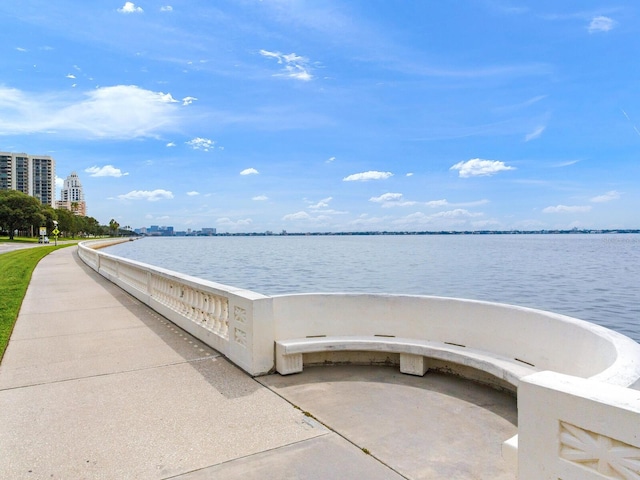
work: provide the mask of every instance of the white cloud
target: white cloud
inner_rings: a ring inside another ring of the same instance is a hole
[[[430,216],[433,218],[444,218],[448,219],[467,218],[473,218],[478,217],[483,215],[482,213],[474,212],[470,212],[465,209],[455,209],[449,211],[439,212]]]
[[[285,215],[285,216],[281,219],[285,221],[296,220],[306,220],[311,219],[311,217],[308,213],[303,211],[299,211],[299,212],[292,214]]]
[[[445,228],[460,227],[466,224],[468,225],[471,220],[483,216],[483,213],[471,212],[465,209],[453,209],[455,210],[444,211],[429,215],[422,212],[417,212],[395,220],[392,223],[396,225],[403,225],[405,228],[418,225],[429,225],[435,228]]]
[[[621,195],[621,193],[617,191],[613,190],[606,193],[602,195],[596,196],[590,199],[591,202],[598,203],[602,203],[611,201],[619,199]]]
[[[476,176],[491,176],[501,171],[514,170],[516,167],[507,166],[501,161],[484,160],[477,158],[475,159],[471,159],[465,162],[460,162],[452,166],[449,170],[458,170],[460,177],[464,178]]]
[[[387,179],[394,174],[390,172],[370,171],[366,171],[368,172],[364,172],[350,175],[344,178],[343,177],[343,181],[358,181],[381,180]]]
[[[22,52],[26,52],[29,51],[25,48],[20,47],[16,47],[16,50]]]
[[[406,177],[411,177],[415,174],[411,172],[410,172],[408,173],[406,173]]]
[[[287,54],[283,54],[279,52],[272,52],[265,50],[260,50],[260,54],[265,57],[276,59],[279,64],[283,65],[283,73],[276,74],[273,76],[281,76],[304,81],[310,81],[313,77],[310,72],[309,60],[307,58],[294,54],[296,53]]]
[[[172,95],[143,89],[133,85],[119,85],[108,87],[102,87],[83,93],[57,93],[34,94],[0,86],[0,135],[43,133],[49,134],[53,133],[92,139],[100,138],[121,139],[130,139],[144,137],[157,138],[160,131],[176,130],[180,120]]]
[[[196,196],[200,195],[200,193],[196,191],[191,191],[186,193],[188,194],[186,195],[191,196]]]
[[[588,27],[589,33],[603,32],[607,32],[614,28],[616,24],[614,20],[608,17],[604,16],[595,16],[591,21]]]
[[[174,197],[172,192],[161,189],[157,189],[152,191],[135,190],[123,195],[118,195],[118,198],[124,200],[138,200],[157,201],[165,199],[173,199]]]
[[[401,206],[411,206],[416,204],[418,202],[412,201],[407,201],[403,199],[403,194],[399,193],[386,193],[377,197],[370,197],[369,201],[382,204],[383,209],[384,208],[396,207]]]
[[[246,176],[247,175],[255,175],[260,173],[254,168],[249,168],[242,170],[240,173],[240,175]]]
[[[321,200],[314,204],[310,205],[309,204],[309,209],[315,210],[329,207],[329,202],[334,198],[330,197],[328,197]]]
[[[569,160],[571,161],[566,161],[558,163],[554,165],[553,164],[553,168],[560,168],[570,166],[580,162],[580,160]]]
[[[66,78],[72,79],[76,79],[76,76],[72,74],[68,74],[67,73]]]
[[[528,142],[535,139],[539,138],[542,134],[546,128],[545,126],[538,126],[534,131],[530,133],[525,136],[525,142]]]
[[[589,212],[592,207],[590,206],[572,206],[559,205],[547,207],[543,209],[543,213],[580,213]]]
[[[166,144],[166,147],[176,147],[176,146],[175,142],[170,142]]]
[[[207,152],[215,146],[215,142],[211,140],[206,138],[197,137],[185,143],[195,150],[202,150]]]
[[[91,177],[114,177],[118,178],[130,174],[127,172],[123,173],[120,169],[115,167],[112,165],[106,165],[102,167],[94,166],[85,169],[84,171],[90,174]]]
[[[161,12],[169,12],[173,11],[173,7],[169,5],[165,6],[161,6],[160,9]]]
[[[331,163],[335,161],[337,157],[333,156],[331,157],[325,161],[327,162],[325,163]]]
[[[257,201],[265,201],[269,199],[267,196],[263,195],[259,195],[252,198],[252,200]]]
[[[143,9],[141,7],[137,7],[133,2],[126,1],[123,7],[117,9],[118,12],[127,14],[132,13],[142,13]]]
[[[55,179],[55,184],[56,188],[62,188],[64,185],[64,179],[56,176]]]
[[[446,199],[443,199],[439,200],[435,200],[427,202],[426,201],[426,205],[433,208],[446,206],[450,204],[449,203]]]
[[[185,106],[192,104],[193,102],[199,100],[195,97],[189,96],[182,98],[182,105]]]

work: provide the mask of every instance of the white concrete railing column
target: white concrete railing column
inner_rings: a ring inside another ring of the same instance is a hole
[[[534,374],[523,378],[518,393],[518,480],[598,480],[613,479],[640,480],[640,391],[547,371]]]

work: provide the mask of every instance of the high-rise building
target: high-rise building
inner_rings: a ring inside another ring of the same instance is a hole
[[[55,203],[57,208],[72,211],[75,215],[86,216],[86,205],[82,185],[76,172],[72,172],[64,181],[63,187],[61,193],[61,199]]]
[[[48,205],[55,208],[55,160],[49,156],[39,156],[29,155],[25,153],[16,153],[0,152],[0,190],[17,190],[39,199],[43,205]]]

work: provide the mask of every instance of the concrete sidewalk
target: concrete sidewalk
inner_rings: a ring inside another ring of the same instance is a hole
[[[433,373],[422,378],[400,375],[395,369],[362,367],[310,368],[301,374],[285,377],[274,375],[252,379],[212,350],[83,265],[72,247],[52,252],[36,268],[0,370],[0,478],[15,479],[59,478],[152,479],[178,478],[184,480],[217,478],[270,479],[297,478],[301,479],[354,478],[381,479],[418,478],[481,478],[510,479],[515,477],[499,456],[500,443],[515,433],[515,399],[484,387]]]

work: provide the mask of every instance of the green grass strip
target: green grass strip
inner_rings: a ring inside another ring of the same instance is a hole
[[[70,246],[67,244],[55,246],[51,245],[34,248],[27,248],[0,254],[0,360],[1,362],[8,343],[34,269],[40,260],[52,251]]]

